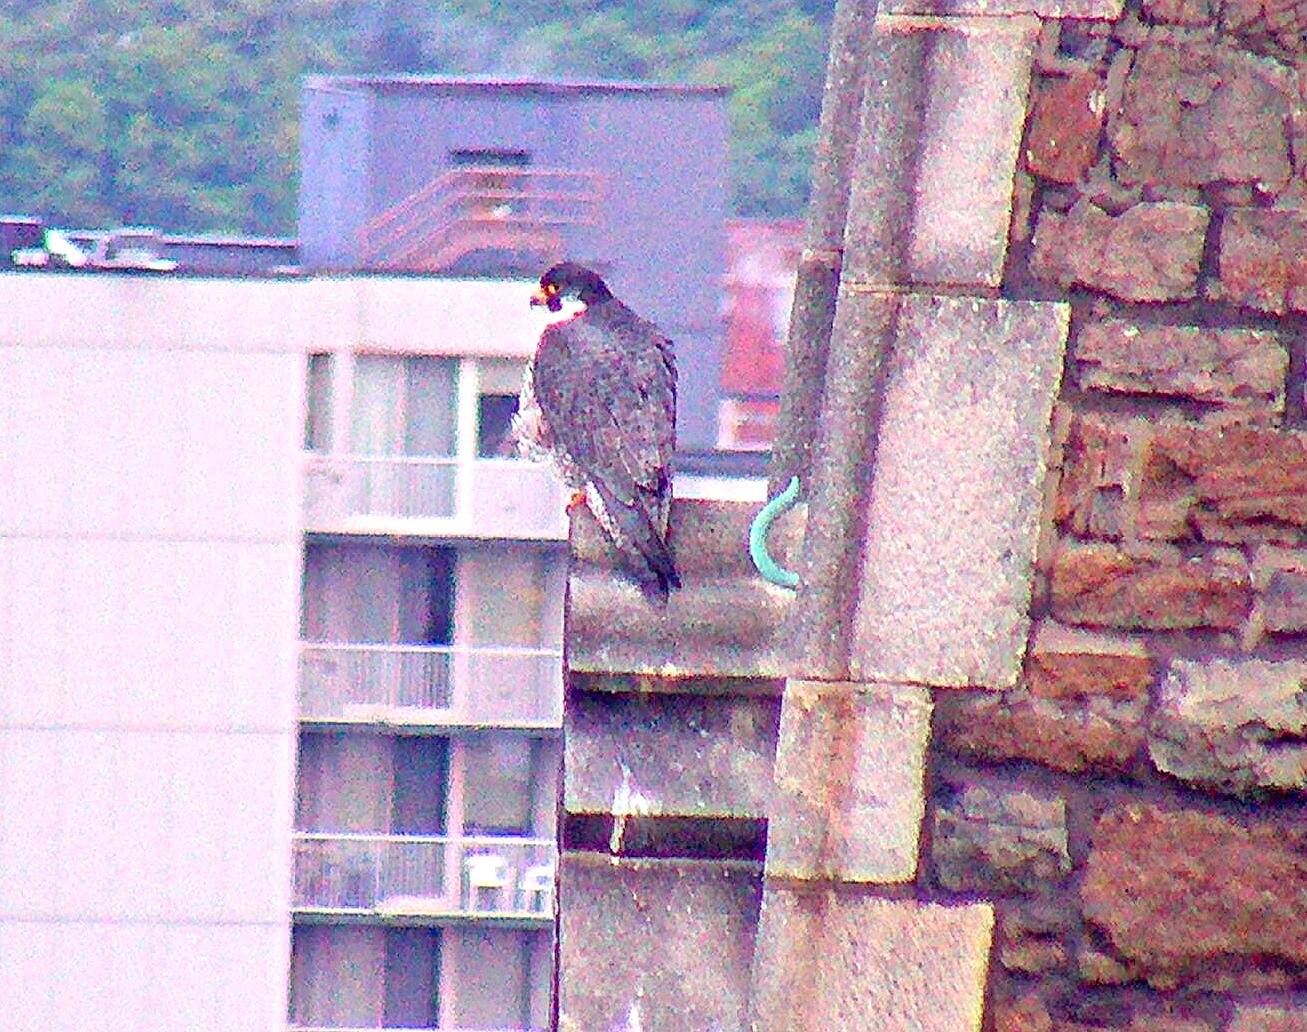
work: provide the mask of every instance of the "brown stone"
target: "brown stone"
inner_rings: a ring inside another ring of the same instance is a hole
[[[1250,182],[1278,192],[1290,181],[1291,169],[1287,130],[1293,110],[1293,81],[1285,68],[1225,45],[1160,38],[1140,48],[1125,82],[1121,104],[1108,123],[1108,137],[1115,156],[1114,171],[1121,182],[1173,187],[1198,187],[1211,182]]]
[[[1046,1005],[1037,993],[1029,992],[1016,999],[1000,1000],[994,1004],[994,1032],[1052,1032],[1053,1027],[1052,1020]]]
[[[1220,5],[1221,29],[1228,34],[1238,37],[1240,44],[1261,52],[1288,57],[1307,53],[1307,13],[1297,0],[1224,0]]]
[[[1251,603],[1251,587],[1247,562],[1237,553],[1220,551],[1189,559],[1131,555],[1119,547],[1104,543],[1085,544],[1063,541],[1055,553],[1051,581],[1052,615],[1066,623],[1113,628],[1167,630],[1205,627],[1233,629],[1242,625]]]
[[[1092,947],[1083,947],[1077,958],[1078,973],[1081,981],[1094,985],[1123,985],[1131,980],[1130,971],[1116,959]]]
[[[1031,110],[1024,151],[1026,167],[1034,174],[1058,183],[1073,184],[1080,182],[1097,158],[1103,123],[1104,104],[1101,77],[1096,69],[1087,69],[1066,78],[1044,78],[1038,81],[1033,91]]]
[[[1124,638],[1070,631],[1047,622],[1037,631],[1021,685],[1004,693],[944,692],[937,697],[934,738],[946,750],[992,760],[1026,760],[1071,773],[1087,769],[1129,769],[1144,740],[1143,720],[1152,673],[1151,664],[1141,644]]]
[[[1216,299],[1276,314],[1307,311],[1307,268],[1302,261],[1302,242],[1307,232],[1307,211],[1247,208],[1228,211],[1221,224],[1218,255],[1219,280],[1211,286],[1211,294]]]
[[[1122,805],[1103,813],[1096,825],[1080,891],[1084,917],[1106,934],[1116,952],[1136,971],[1157,985],[1173,985],[1213,964],[1272,958],[1300,968],[1307,966],[1307,843],[1303,830],[1291,824],[1262,820],[1236,821],[1224,815],[1196,810],[1171,810],[1152,805]]]
[[[1190,537],[1219,542],[1266,541],[1292,544],[1307,527],[1307,435],[1294,431],[1243,426],[1212,427],[1184,424],[1160,428],[1152,435],[1139,480],[1138,533],[1145,538],[1174,539]]]
[[[1301,1032],[1307,1028],[1307,1006],[1300,1003],[1272,1005],[1241,1002],[1236,1005],[1234,1014],[1225,1032]]]
[[[1061,798],[1022,789],[997,789],[969,783],[935,810],[930,856],[940,885],[951,891],[974,892],[982,896],[1008,892],[1032,892],[1042,884],[1061,881],[1072,868],[1067,849],[1065,803]]]
[[[1207,789],[1241,795],[1260,790],[1289,791],[1307,789],[1307,662],[1251,659],[1215,659],[1202,662],[1175,660],[1160,687],[1148,731],[1150,757],[1157,769]]]
[[[1150,21],[1184,25],[1200,25],[1208,23],[1212,16],[1209,0],[1143,0],[1143,10],[1146,18]]]
[[[1093,413],[1078,413],[1071,419],[1062,450],[1062,463],[1054,516],[1059,525],[1080,537],[1120,538],[1125,531],[1123,506],[1125,484],[1148,428],[1142,421]]]
[[[1068,957],[1067,950],[1060,937],[1068,931],[1065,913],[1035,903],[1029,906],[1007,905],[1000,911],[996,938],[999,961],[1009,971],[1026,974],[1042,974],[1065,967]]]
[[[1261,614],[1264,629],[1269,632],[1295,634],[1307,631],[1307,550],[1288,550],[1272,548],[1257,549],[1254,560],[1254,581],[1259,595]]]
[[[1133,302],[1167,301],[1193,298],[1209,215],[1204,207],[1167,201],[1138,203],[1115,217],[1083,198],[1064,214],[1045,208],[1038,217],[1030,268],[1035,277],[1051,281],[1064,288],[1082,287]]]
[[[1078,383],[1083,389],[1120,393],[1139,393],[1186,397],[1202,402],[1229,405],[1253,405],[1281,413],[1284,407],[1288,354],[1277,335],[1269,331],[1186,326],[1139,326],[1113,319],[1083,327],[1074,346]]]
[[[1047,620],[1036,631],[1027,667],[1026,681],[1032,695],[1038,698],[1069,700],[1102,697],[1122,702],[1145,701],[1152,678],[1152,666],[1145,648],[1140,641],[1113,635],[1099,634],[1064,627]]]

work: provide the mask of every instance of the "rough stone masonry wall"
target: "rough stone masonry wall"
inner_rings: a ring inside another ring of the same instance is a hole
[[[1044,24],[1021,158],[1004,295],[1071,300],[1074,309],[1066,372],[1055,416],[1055,472],[1049,492],[1030,647],[1019,686],[1005,693],[937,691],[929,801],[919,888],[926,896],[991,899],[998,911],[986,1021],[995,1032],[1082,1032],[1091,1028],[1148,1032],[1282,1032],[1307,1028],[1307,424],[1303,393],[1303,317],[1307,310],[1307,8],[1271,0],[1133,0],[1115,22],[1066,20]]]

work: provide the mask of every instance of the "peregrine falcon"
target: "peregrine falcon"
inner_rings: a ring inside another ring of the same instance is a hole
[[[551,458],[578,503],[582,498],[616,548],[623,567],[650,601],[665,604],[670,590],[681,586],[667,532],[672,486],[670,466],[675,445],[676,372],[672,343],[658,328],[616,299],[598,274],[574,263],[561,263],[546,270],[530,303],[558,313],[566,300],[579,300],[585,310],[545,328],[526,374],[514,428],[524,453]]]

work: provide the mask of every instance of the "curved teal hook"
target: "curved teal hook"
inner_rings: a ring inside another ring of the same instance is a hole
[[[749,549],[752,560],[760,575],[769,582],[790,589],[797,588],[800,578],[797,574],[780,566],[768,552],[767,538],[772,525],[779,516],[793,506],[799,494],[799,479],[796,475],[790,481],[786,489],[766,503],[753,520],[749,532]]]

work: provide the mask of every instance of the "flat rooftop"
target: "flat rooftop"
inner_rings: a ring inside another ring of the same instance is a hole
[[[555,95],[560,96],[595,95],[646,95],[700,97],[728,95],[733,87],[722,84],[677,84],[634,81],[604,81],[539,79],[522,77],[360,74],[314,74],[306,75],[304,82],[307,89],[320,90],[360,88],[383,92],[426,92],[437,94]]]

